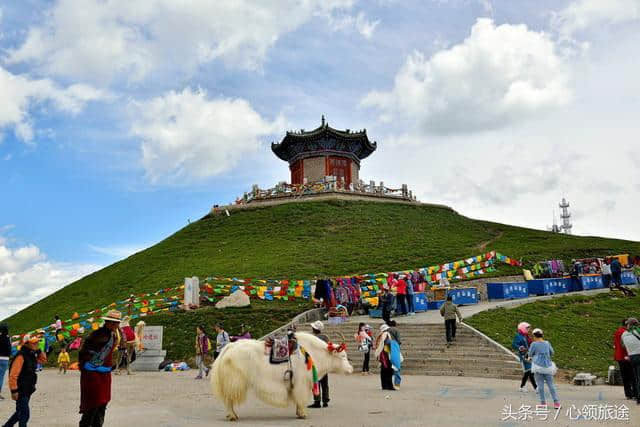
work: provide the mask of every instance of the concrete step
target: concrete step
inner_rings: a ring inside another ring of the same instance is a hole
[[[407,358],[426,360],[465,360],[472,361],[485,360],[499,362],[505,364],[510,364],[514,363],[518,365],[521,363],[513,359],[498,354],[494,355],[470,355],[454,354],[432,353],[427,353],[406,351],[402,355]],[[364,356],[360,353],[346,353],[350,360],[363,360]],[[369,356],[373,358],[373,355]]]
[[[455,341],[451,347],[446,347],[445,328],[443,324],[403,324],[400,319],[397,329],[401,336],[404,359],[403,366],[403,374],[411,375],[460,376],[497,378],[519,380],[522,375],[520,364],[515,359],[481,336],[463,326],[458,327]],[[361,368],[364,355],[358,351],[354,336],[358,323],[346,323],[338,325],[326,325],[323,332],[334,342],[347,341],[348,348],[347,354],[357,373]],[[372,373],[378,373],[379,364],[371,353],[370,365]],[[378,333],[381,321],[369,322],[373,329],[375,337]],[[311,332],[310,327],[303,325],[297,330]]]
[[[430,358],[426,359],[414,357],[405,357],[402,364],[403,368],[408,366],[417,367],[454,367],[462,369],[476,368],[499,369],[520,369],[520,363],[513,361],[514,362],[488,359],[480,359]],[[356,360],[360,361],[363,359],[350,359],[353,364]]]
[[[444,343],[440,344],[426,343],[414,343],[403,341],[401,348],[404,351],[416,351],[439,352],[448,352],[455,353],[453,352],[473,353],[486,354],[490,353],[505,354],[497,348],[492,346],[481,346],[473,345],[455,344],[448,348]],[[353,352],[357,352],[357,346],[355,345],[347,345],[347,350],[349,353]]]
[[[403,342],[407,339],[433,340],[444,341],[446,340],[446,336],[444,333],[440,334],[420,333],[413,333],[409,334],[400,332],[400,338]],[[479,342],[485,342],[483,338],[470,334],[464,334],[456,333],[456,340],[471,340]],[[333,333],[328,333],[324,334],[327,335],[331,341],[336,342],[342,341],[343,339],[339,334]],[[345,335],[344,338],[348,344],[350,342],[355,342],[355,337]],[[376,336],[372,337],[375,341]]]
[[[409,326],[405,325],[399,325],[395,328],[399,331],[408,333],[413,332],[432,332],[443,333],[447,330],[445,327],[430,325],[413,325]],[[338,331],[346,335],[347,334],[353,335],[357,332],[357,327],[350,326],[348,327],[325,327],[323,331],[325,333]],[[461,325],[457,325],[457,331],[468,333],[472,333],[470,330]],[[306,326],[298,326],[297,331],[311,331],[311,328]],[[372,328],[372,333],[375,334],[379,333],[379,327],[375,328]]]
[[[522,371],[514,370],[503,370],[461,369],[438,369],[404,368],[403,366],[402,375],[416,375],[439,376],[460,376],[486,378],[499,379],[506,379],[519,381],[522,377]],[[372,365],[370,365],[370,371],[371,375],[379,375],[379,368]],[[360,375],[361,364],[360,366],[354,366],[354,375]]]
[[[522,371],[491,371],[467,370],[463,371],[447,370],[427,370],[425,371],[417,371],[411,372],[411,375],[445,376],[461,376],[485,378],[500,379],[506,379],[519,381],[522,377]]]

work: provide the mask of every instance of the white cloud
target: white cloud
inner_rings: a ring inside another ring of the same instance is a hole
[[[132,255],[145,249],[151,245],[127,245],[105,246],[101,246],[89,245],[89,248],[93,251],[100,254],[109,256],[119,260],[124,259]]]
[[[343,30],[349,28],[355,28],[361,35],[367,39],[371,39],[376,28],[379,24],[381,20],[370,21],[363,12],[359,12],[356,16],[348,15],[337,17],[328,16],[331,28],[335,30]]]
[[[0,236],[0,302],[0,320],[7,317],[63,287],[94,271],[98,270],[102,266],[87,264],[76,264],[51,261],[35,245],[29,245],[12,248],[8,246],[6,239]]]
[[[219,58],[229,66],[252,70],[260,69],[269,48],[273,46],[282,35],[294,30],[315,17],[333,18],[336,13],[345,14],[353,8],[356,0],[305,0],[257,1],[244,0],[228,1],[193,0],[178,2],[171,0],[151,0],[143,2],[132,2],[125,0],[86,0],[80,3],[73,0],[58,0],[47,14],[43,24],[29,29],[26,39],[19,48],[9,51],[8,62],[13,63],[32,63],[40,67],[45,73],[103,84],[107,84],[118,77],[126,82],[138,82],[157,69],[189,75],[199,65]],[[375,25],[360,17],[353,22],[364,37],[370,37]]]
[[[246,100],[221,98],[209,99],[205,91],[187,88],[180,92],[171,92],[144,102],[134,102],[131,106],[132,123],[131,133],[142,141],[141,146],[142,164],[150,181],[155,183],[161,181],[176,184],[218,175],[231,169],[247,156],[257,152],[263,144],[261,137],[279,132],[283,125],[282,119],[270,122],[261,117]]]
[[[640,107],[640,82],[636,76],[640,74],[640,33],[612,27],[607,38],[591,40],[591,48],[586,55],[573,56],[564,60],[564,72],[571,77],[571,89],[575,99],[570,108],[557,108],[553,114],[533,116],[506,127],[498,127],[473,133],[426,134],[419,126],[420,115],[410,115],[405,133],[383,122],[369,128],[369,133],[378,140],[385,155],[377,154],[363,162],[361,176],[382,180],[392,187],[406,182],[422,201],[447,204],[466,216],[499,222],[543,229],[552,224],[553,211],[558,215],[558,203],[564,195],[570,201],[575,234],[608,236],[640,241],[640,227],[636,220],[640,204],[640,170],[638,163],[640,123],[637,119],[637,112]],[[398,164],[402,166],[390,169],[387,164]]]
[[[23,142],[32,142],[34,134],[33,124],[29,113],[34,106],[46,103],[50,104],[57,110],[72,114],[78,114],[87,102],[107,97],[105,93],[83,84],[75,84],[65,88],[60,87],[49,79],[32,79],[23,75],[15,75],[0,66],[0,93],[2,97],[0,104],[0,131],[5,128],[10,128]]]
[[[563,38],[571,38],[574,33],[602,24],[617,24],[640,20],[640,0],[578,0],[573,2],[563,10],[553,15],[552,22]]]
[[[546,34],[529,30],[526,26],[505,24],[496,26],[491,19],[481,18],[472,27],[470,36],[461,43],[450,48],[438,52],[428,58],[418,51],[411,55],[396,76],[393,89],[389,92],[372,91],[362,100],[362,105],[378,108],[384,121],[395,119],[416,124],[423,131],[433,134],[463,133],[504,127],[567,104],[571,96],[568,84],[568,70],[563,60],[557,53],[553,42]]]

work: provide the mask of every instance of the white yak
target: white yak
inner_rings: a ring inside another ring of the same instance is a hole
[[[211,381],[214,396],[223,402],[227,411],[226,418],[231,421],[239,419],[234,408],[245,401],[250,388],[260,400],[272,406],[286,407],[293,403],[296,407],[296,415],[300,418],[306,418],[306,407],[312,399],[312,390],[313,384],[312,371],[308,370],[301,351],[294,351],[291,357],[292,383],[284,378],[289,367],[289,363],[273,364],[269,363],[269,356],[264,354],[265,342],[255,340],[239,340],[226,345],[212,366]],[[316,367],[318,380],[328,373],[351,374],[354,370],[347,357],[344,347],[331,346],[331,351],[327,343],[309,333],[298,332],[295,334],[299,346],[309,353]]]

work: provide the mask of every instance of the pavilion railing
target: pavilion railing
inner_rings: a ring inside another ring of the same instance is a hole
[[[366,184],[362,181],[356,183],[352,183],[347,186],[344,179],[336,179],[336,177],[326,177],[321,181],[302,184],[291,184],[284,182],[279,183],[274,187],[266,189],[262,189],[257,185],[253,185],[251,192],[245,192],[243,196],[238,198],[234,204],[245,204],[254,201],[279,199],[282,198],[301,197],[307,195],[327,193],[341,193],[358,194],[371,196],[388,197],[411,201],[416,201],[415,197],[405,184],[396,189],[387,187],[381,181],[378,186],[373,180]]]

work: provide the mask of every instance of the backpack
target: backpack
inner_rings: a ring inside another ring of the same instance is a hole
[[[360,342],[359,343],[357,349],[358,352],[362,352],[365,353],[369,351],[372,343],[371,337],[367,337],[366,339]]]

